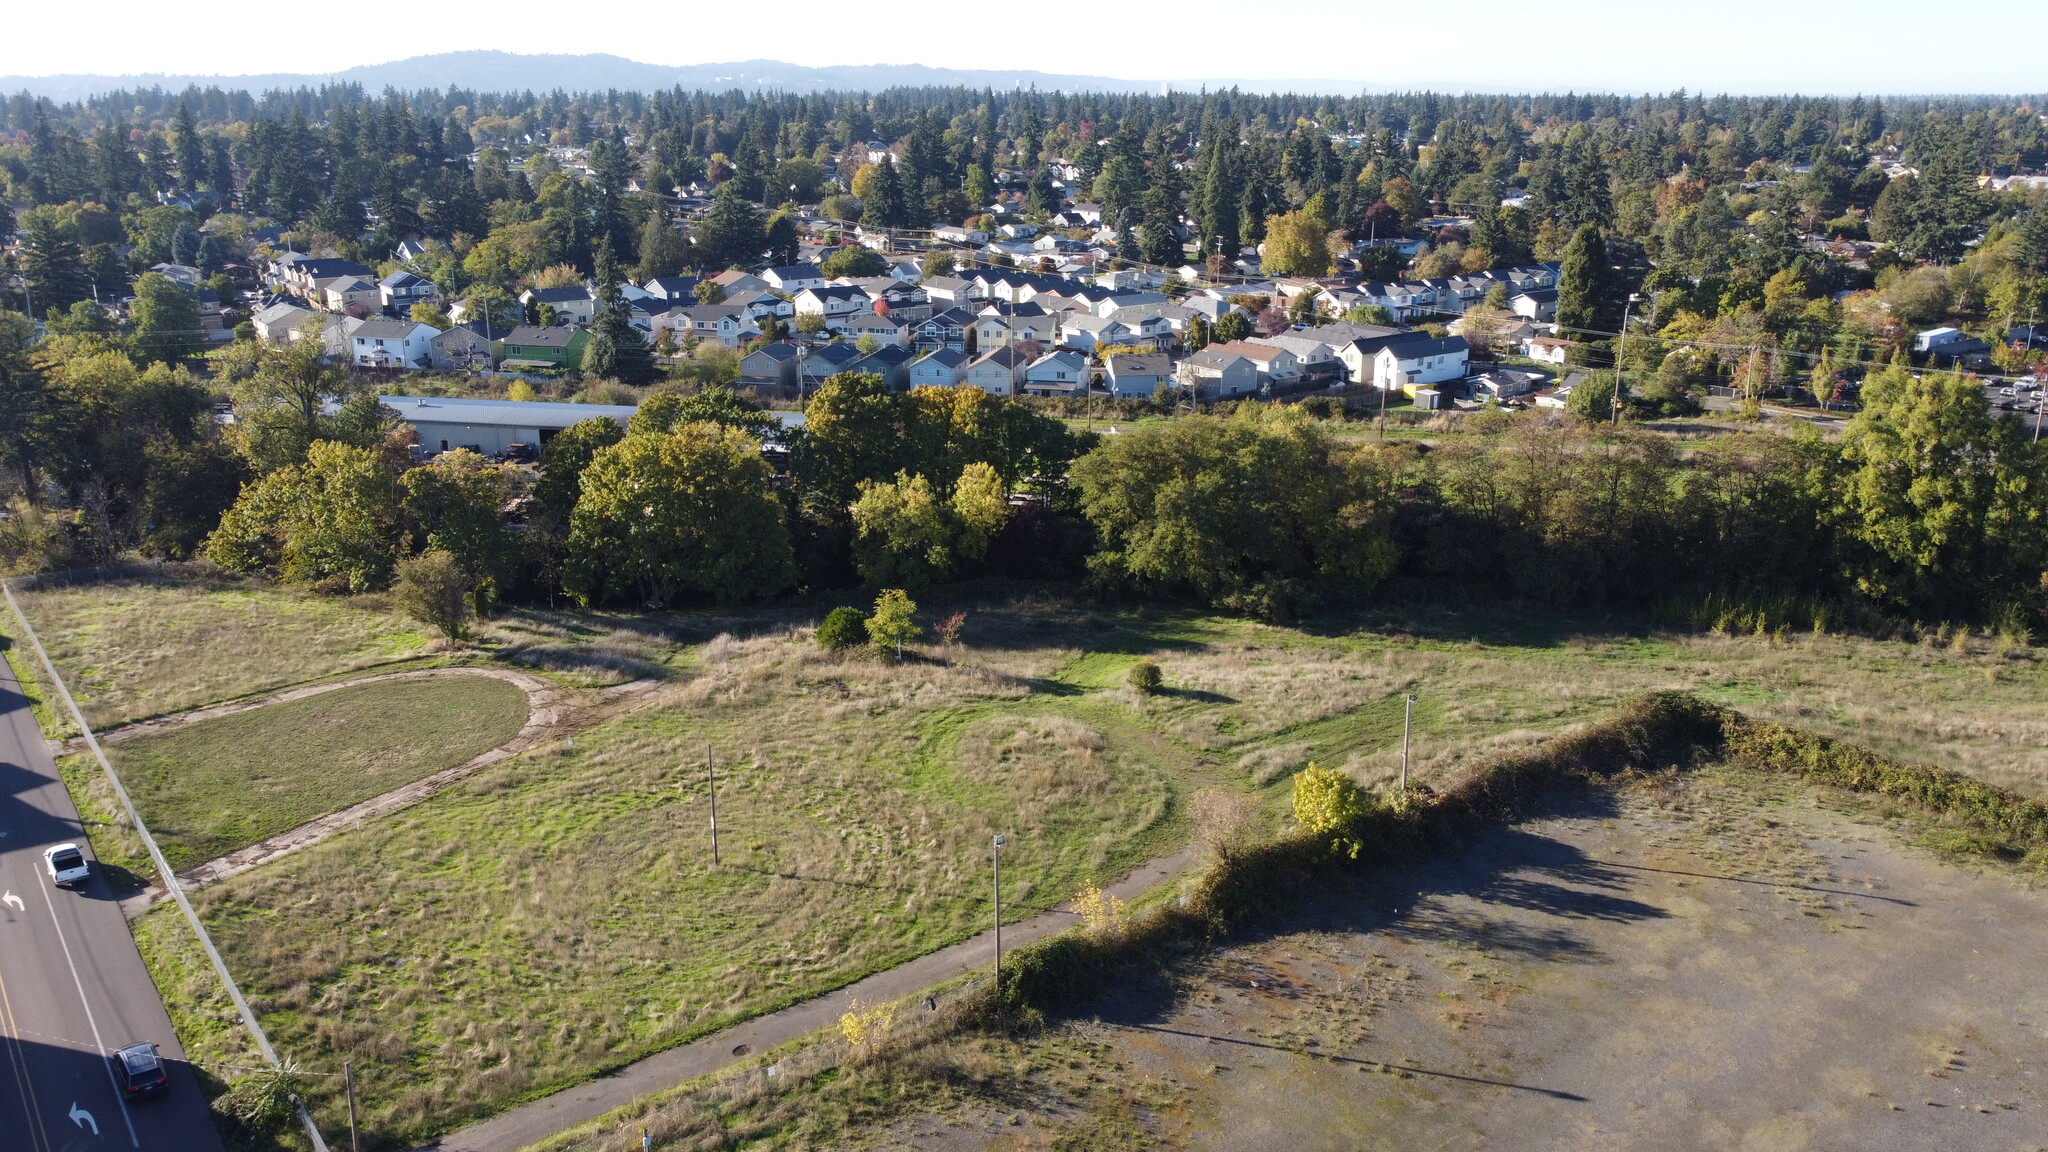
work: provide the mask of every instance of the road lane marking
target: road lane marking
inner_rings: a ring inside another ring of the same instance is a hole
[[[96,1139],[99,1135],[99,1127],[92,1113],[82,1108],[74,1101],[68,1114],[75,1125],[82,1130],[89,1124],[93,1135]]]
[[[0,902],[12,906],[16,911],[25,912],[25,902],[10,890],[5,892],[4,896],[0,896]]]
[[[42,891],[67,962],[93,1035],[96,1053],[106,1070],[116,1103],[120,1109],[134,1148],[140,1149],[141,1145],[126,1104],[125,1097],[119,1082],[115,1077],[109,1052],[97,1027],[96,1021],[85,992],[48,888],[44,887]]]
[[[48,1152],[50,1144],[31,1076],[28,1069],[25,1051],[21,1043],[4,977],[0,974],[0,1024],[4,1024],[4,1031],[11,1057],[9,1061],[30,1127],[29,1135],[34,1146]]]

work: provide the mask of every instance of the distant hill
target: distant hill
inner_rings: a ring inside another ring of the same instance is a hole
[[[957,86],[1004,89],[1035,86],[1042,90],[1130,92],[1158,91],[1159,83],[1094,76],[1062,75],[1030,71],[945,69],[914,65],[851,65],[814,68],[767,60],[684,66],[646,64],[611,55],[520,54],[479,50],[428,55],[323,74],[271,74],[228,76],[156,74],[114,75],[0,76],[0,94],[27,93],[67,102],[114,90],[159,87],[175,91],[194,86],[253,91],[354,82],[375,94],[388,87],[405,91],[454,87],[484,91],[600,91],[608,89],[651,91],[670,89],[815,91],[827,89],[872,90],[904,86]]]

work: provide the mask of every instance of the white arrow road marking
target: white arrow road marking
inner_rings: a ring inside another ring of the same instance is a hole
[[[25,911],[25,902],[10,890],[0,897],[0,902],[10,905],[17,911]]]
[[[83,1109],[75,1102],[71,1106],[69,1117],[78,1128],[83,1129],[90,1125],[93,1136],[98,1137],[99,1129],[96,1120],[90,1112]]]
[[[48,885],[41,888],[66,960],[93,1036],[93,1049],[102,1054],[110,1052],[97,1026],[90,1001],[87,997],[63,928],[62,920],[57,913]],[[102,1065],[108,1076],[116,1103],[129,1133],[132,1147],[139,1150],[141,1143],[134,1127],[122,1087],[115,1074],[113,1061],[102,1056]],[[96,1120],[93,1125],[97,1136]]]

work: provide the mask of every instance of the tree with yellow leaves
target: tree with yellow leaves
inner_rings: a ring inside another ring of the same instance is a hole
[[[839,1020],[842,1036],[858,1055],[871,1055],[887,1037],[893,1025],[896,1010],[893,1004],[865,1006],[857,998],[850,1000],[848,1010]]]
[[[1101,937],[1113,935],[1121,931],[1126,919],[1127,903],[1101,888],[1092,879],[1083,883],[1072,904],[1074,912],[1082,918],[1084,929],[1090,935]]]
[[[1293,813],[1298,824],[1308,833],[1318,836],[1335,834],[1331,847],[1356,859],[1362,846],[1349,832],[1368,810],[1369,801],[1365,793],[1341,771],[1319,768],[1313,761],[1294,777],[1292,800]]]

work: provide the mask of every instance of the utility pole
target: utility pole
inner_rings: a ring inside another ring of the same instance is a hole
[[[999,994],[1000,986],[1000,969],[1002,950],[1001,936],[1000,873],[1000,850],[1006,843],[1006,838],[1002,835],[998,834],[993,837],[992,846],[994,884],[995,984]]]
[[[1615,364],[1615,378],[1613,396],[1612,424],[1618,426],[1624,400],[1624,382],[1626,337],[1631,310],[1634,303],[1641,300],[1640,293],[1631,293],[1625,306],[1618,342]]]
[[[707,743],[707,776],[710,805],[710,827],[714,861],[714,867],[720,864],[716,804],[716,792],[715,765],[711,746]]]
[[[1405,797],[1408,787],[1409,762],[1410,758],[1410,737],[1412,726],[1412,710],[1417,697],[1414,693],[1406,694],[1404,709],[1404,728],[1400,782],[1400,792]]]
[[[351,1147],[351,1152],[360,1152],[360,1148],[357,1124],[357,1115],[355,1098],[353,1090],[352,1063],[344,1061],[344,1081],[347,1100],[348,1117]]]

